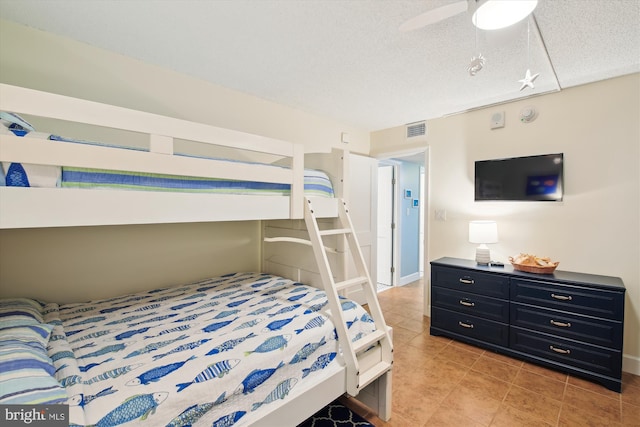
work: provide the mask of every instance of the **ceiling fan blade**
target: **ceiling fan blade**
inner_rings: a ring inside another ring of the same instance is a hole
[[[446,19],[468,10],[468,0],[461,0],[454,3],[439,7],[421,14],[404,22],[398,29],[402,32],[409,32]]]

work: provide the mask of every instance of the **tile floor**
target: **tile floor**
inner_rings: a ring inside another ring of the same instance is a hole
[[[419,281],[406,286],[390,289],[378,294],[386,322],[394,327],[394,363],[392,407],[393,415],[389,422],[382,421],[365,408],[349,398],[345,403],[377,427],[460,426],[468,427],[497,426],[517,427],[522,426],[544,427],[549,426],[640,426],[640,377],[623,372],[623,393],[613,392],[597,384],[445,338],[429,335],[429,318],[422,315],[423,283]]]

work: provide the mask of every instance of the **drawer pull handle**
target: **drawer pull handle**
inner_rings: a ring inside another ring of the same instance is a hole
[[[469,307],[473,307],[476,305],[474,304],[476,303],[463,300],[461,300],[458,302],[462,305]]]
[[[552,345],[549,346],[550,350],[551,350],[557,353],[566,354],[570,354],[570,350],[566,349],[557,348]]]
[[[461,321],[458,322],[460,326],[471,329],[475,328],[473,324],[465,323]]]
[[[552,292],[551,297],[558,300],[567,301],[571,301],[572,299],[572,297],[571,296],[567,296],[554,294]]]
[[[563,322],[559,322],[554,320],[550,320],[550,323],[555,326],[562,327],[571,327],[571,323],[569,322],[565,323]]]
[[[466,278],[460,278],[459,281],[460,283],[467,284],[474,284],[474,280],[470,278],[464,277]]]

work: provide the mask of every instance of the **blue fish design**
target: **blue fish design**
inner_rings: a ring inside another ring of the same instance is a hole
[[[299,292],[309,289],[305,286],[297,286],[288,292],[288,294],[290,294]]]
[[[84,396],[83,394],[78,394],[73,396],[68,400],[67,404],[71,406],[80,406],[84,408],[87,404],[100,397],[106,396],[117,392],[119,390],[113,390],[113,386],[110,386],[93,395]]]
[[[142,366],[142,362],[137,364],[134,364],[116,368],[105,372],[88,380],[84,381],[84,384],[89,385],[93,383],[109,379],[113,379],[125,374],[129,372]]]
[[[89,318],[79,322],[74,323],[69,325],[70,327],[82,325],[99,322],[104,320],[107,318],[104,316],[99,316],[95,317]]]
[[[251,285],[251,287],[256,288],[266,285],[269,282],[267,281],[263,282],[258,282]]]
[[[135,315],[129,316],[125,318],[117,320],[115,320],[105,324],[106,325],[115,325],[125,323],[144,317],[148,316],[148,314],[141,314],[139,315]]]
[[[317,316],[312,319],[308,321],[302,329],[299,329],[295,330],[296,334],[299,334],[306,330],[322,326],[326,321],[324,317],[322,316]]]
[[[162,366],[157,367],[147,371],[141,374],[137,377],[131,380],[126,383],[127,386],[146,385],[152,382],[157,382],[162,378],[177,370],[189,361],[193,360],[197,357],[193,354],[191,357],[181,362],[177,362],[170,364]]]
[[[126,344],[122,343],[121,344],[111,345],[101,348],[101,349],[91,353],[85,354],[87,355],[79,356],[78,359],[90,358],[103,355],[108,353],[121,351],[122,350],[126,347]]]
[[[176,384],[178,388],[178,392],[182,391],[189,386],[195,383],[205,382],[214,378],[221,378],[239,364],[241,360],[235,359],[231,359],[229,360],[225,360],[208,365],[207,368],[202,371],[190,382],[186,383]]]
[[[218,419],[212,423],[212,427],[229,427],[233,425],[245,415],[247,411],[238,411],[231,413],[222,417]]]
[[[290,302],[296,301],[308,295],[308,293],[303,293],[305,294],[301,294],[293,296],[288,298],[288,301],[292,301]]]
[[[367,313],[365,313],[361,316],[360,320],[363,322],[365,322],[374,323],[374,319]]]
[[[270,317],[273,317],[277,315],[293,311],[301,307],[301,304],[297,304],[287,307],[285,307],[272,314],[269,314]]]
[[[276,350],[282,350],[286,347],[288,342],[291,338],[291,335],[280,335],[273,337],[269,338],[266,340],[252,351],[245,351],[245,357],[255,352],[261,353],[265,353]]]
[[[255,337],[256,336],[253,332],[242,338],[233,339],[226,341],[218,346],[209,351],[206,355],[211,355],[216,354],[233,349],[235,346],[249,338]]]
[[[271,302],[277,300],[277,297],[272,296],[272,297],[267,298],[260,301],[256,303],[250,305],[250,307],[251,307],[263,304],[269,302]]]
[[[187,324],[183,325],[172,328],[167,329],[162,331],[155,335],[151,336],[146,336],[143,338],[148,339],[158,337],[167,334],[175,332],[181,332],[187,330],[191,328],[191,325]]]
[[[249,315],[258,315],[270,310],[276,307],[282,305],[279,303],[273,304],[275,305],[259,308],[254,311],[250,313],[247,314]]]
[[[302,373],[302,378],[304,378],[312,372],[317,371],[323,369],[335,358],[336,354],[335,352],[324,354],[318,357],[316,361],[314,362],[310,368],[302,370],[303,374]]]
[[[172,321],[173,323],[188,322],[189,322],[196,319],[204,313],[194,313],[194,314],[186,316],[182,318],[177,319]]]
[[[69,331],[65,331],[65,335],[68,337],[72,336],[76,334],[81,333],[87,330],[92,329],[96,327],[96,325],[93,325],[88,328],[78,329],[80,330]],[[57,323],[53,321],[49,321],[46,323],[51,324],[57,324],[61,325],[61,322]]]
[[[215,406],[215,401],[210,403],[196,404],[191,406],[186,409],[176,417],[169,422],[166,427],[182,427],[191,426],[197,421],[205,414]]]
[[[101,330],[103,331],[99,331],[91,333],[81,337],[69,342],[70,344],[81,341],[89,339],[96,338],[109,334],[111,332],[108,330]]]
[[[82,377],[78,375],[72,375],[67,377],[66,377],[59,381],[63,388],[64,387],[69,387],[73,385],[78,384],[82,382]]]
[[[149,344],[143,348],[135,351],[131,353],[124,357],[125,359],[128,358],[151,352],[180,340],[188,338],[188,335],[184,334],[174,339],[157,342]]]
[[[107,362],[113,361],[116,359],[112,358],[108,358],[102,362],[95,363],[91,363],[87,365],[83,366],[79,366],[79,370],[84,373],[85,372],[87,372],[94,367],[95,367]]]
[[[175,353],[194,349],[211,340],[212,339],[204,339],[196,341],[190,343],[179,346],[168,352],[163,354],[153,356],[153,360],[155,361],[168,355]]]
[[[305,360],[322,345],[326,344],[326,340],[323,336],[322,339],[317,343],[309,343],[305,345],[302,349],[297,352],[289,363],[293,364],[301,362]]]
[[[138,334],[143,333],[150,329],[150,327],[146,327],[140,329],[124,332],[113,337],[117,340],[121,340],[129,338],[134,335]]]
[[[238,319],[238,317],[235,318],[231,320],[213,323],[201,329],[205,332],[211,332],[216,331],[228,325],[234,321]]]
[[[246,322],[245,322],[239,326],[238,326],[233,330],[236,331],[239,329],[242,329],[249,328],[256,325],[264,320],[265,319],[259,318],[257,319],[250,320]]]
[[[126,305],[124,306],[114,307],[102,309],[100,311],[101,314],[105,314],[113,312],[130,307],[132,306],[130,305]]]
[[[248,301],[252,300],[250,299],[242,299],[244,300],[234,301],[227,304],[225,305],[230,308],[236,307],[245,303]]]
[[[200,298],[207,296],[207,294],[205,293],[195,293],[195,294],[187,296],[187,297],[181,299],[184,300]]]
[[[277,385],[262,402],[254,403],[252,406],[252,411],[254,411],[263,405],[268,404],[279,399],[284,399],[288,394],[293,387],[299,381],[295,378],[288,378]]]
[[[149,415],[154,413],[157,407],[167,399],[168,392],[158,392],[151,394],[142,394],[133,396],[124,401],[117,407],[108,413],[94,425],[97,427],[111,427],[129,422],[138,419],[143,421],[147,419]]]
[[[152,322],[159,322],[178,315],[177,313],[173,313],[167,315],[155,317],[153,318],[144,320],[140,322],[127,325],[130,327],[133,327],[142,324]]]
[[[68,358],[75,359],[75,356],[73,352],[69,351],[61,351],[54,354],[50,357],[53,362],[55,362],[59,360],[64,358]]]
[[[350,329],[353,325],[354,324],[358,321],[358,317],[356,316],[353,321],[347,321],[346,323],[347,329]]]
[[[257,369],[253,371],[248,375],[244,379],[241,384],[236,391],[236,393],[242,392],[244,394],[252,393],[256,388],[263,383],[268,379],[281,367],[285,366],[284,362],[280,362],[280,363],[276,368],[262,369],[264,370]]]
[[[199,310],[206,308],[212,307],[220,304],[220,302],[216,301],[210,301],[212,302],[204,303],[206,304],[194,308],[190,310],[186,310],[185,313],[187,313]]]
[[[305,310],[304,314],[308,314],[319,311],[320,310],[327,304],[328,304],[328,300],[324,302],[313,305],[306,310]]]
[[[263,332],[276,331],[281,329],[292,321],[297,317],[297,315],[290,318],[276,320],[271,322],[267,324],[263,331]]]
[[[230,316],[238,313],[241,311],[237,309],[235,310],[228,310],[220,312],[219,314],[214,317],[214,319],[218,319]]]
[[[160,307],[161,305],[157,303],[156,304],[152,304],[140,307],[136,309],[129,312],[123,313],[125,314],[137,312],[152,310]]]
[[[88,348],[92,348],[96,346],[96,344],[95,342],[92,342],[85,344],[81,346],[75,347],[71,347],[75,350],[79,350]]]
[[[356,308],[357,306],[354,302],[350,301],[346,301],[341,303],[342,309],[343,311],[347,311]]]
[[[194,304],[197,304],[197,301],[192,301],[194,302],[189,302],[185,303],[170,307],[171,310],[180,310],[190,306]]]

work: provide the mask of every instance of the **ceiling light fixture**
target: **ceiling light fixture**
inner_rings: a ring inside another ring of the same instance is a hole
[[[514,24],[529,16],[537,6],[538,0],[477,0],[477,7],[472,17],[472,21],[475,26],[483,30],[494,30],[504,28]]]

